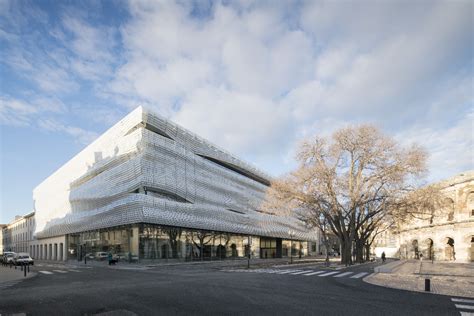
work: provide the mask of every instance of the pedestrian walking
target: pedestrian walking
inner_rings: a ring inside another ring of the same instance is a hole
[[[386,260],[386,256],[385,252],[382,252],[381,257],[383,262],[387,261]]]

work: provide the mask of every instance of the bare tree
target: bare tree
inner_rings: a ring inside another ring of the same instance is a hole
[[[371,234],[378,225],[385,214],[405,196],[416,189],[418,181],[426,173],[426,153],[422,148],[415,145],[406,148],[401,146],[393,139],[384,135],[375,127],[367,125],[339,129],[329,138],[315,137],[302,143],[297,152],[297,160],[299,164],[296,170],[274,182],[268,192],[267,199],[263,207],[274,212],[291,212],[306,222],[318,228],[323,232],[323,226],[329,226],[333,233],[339,238],[342,250],[340,261],[344,264],[352,264],[353,249],[359,250],[363,248]],[[362,251],[356,255],[362,261]]]

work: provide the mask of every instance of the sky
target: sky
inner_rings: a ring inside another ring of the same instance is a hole
[[[437,181],[474,168],[473,52],[474,34],[473,1],[452,1],[213,1],[42,1],[0,0],[0,223],[9,223],[16,215],[29,213],[33,209],[32,190],[47,177],[129,112],[140,105],[150,108],[276,177],[290,171],[295,165],[294,154],[297,141],[313,135],[325,136],[349,124],[371,123],[404,145],[415,142],[425,147],[430,155],[428,181]]]

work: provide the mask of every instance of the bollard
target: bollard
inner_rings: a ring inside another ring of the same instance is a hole
[[[24,271],[24,277],[26,277],[27,273],[26,269],[27,270],[26,265],[25,264]]]
[[[30,271],[30,267],[28,263],[28,272],[27,270],[28,274]]]
[[[425,279],[425,290],[426,292],[430,292],[430,279]]]

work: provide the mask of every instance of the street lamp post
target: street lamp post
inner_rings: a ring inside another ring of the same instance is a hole
[[[292,250],[293,238],[295,234],[295,232],[291,230],[289,230],[288,233],[290,237],[290,264],[294,263],[293,262],[293,255]]]

